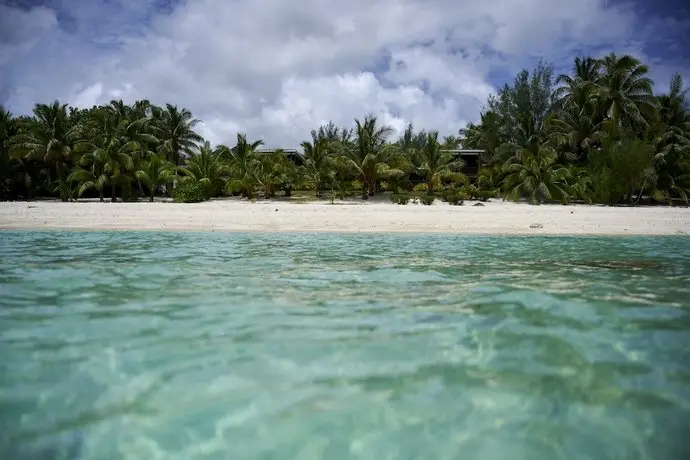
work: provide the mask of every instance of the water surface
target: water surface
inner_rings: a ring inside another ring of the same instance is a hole
[[[0,232],[0,452],[21,452],[78,438],[80,459],[483,459],[689,459],[690,407],[690,239],[679,237],[573,238],[387,235],[273,234],[118,232]]]

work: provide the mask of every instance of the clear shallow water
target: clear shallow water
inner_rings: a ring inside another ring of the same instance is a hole
[[[85,459],[532,459],[690,459],[690,238],[546,238],[374,235],[315,235],[111,232],[0,232],[0,458],[62,446]]]

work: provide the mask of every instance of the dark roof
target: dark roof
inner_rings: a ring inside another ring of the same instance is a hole
[[[255,149],[256,154],[257,153],[270,153],[275,152],[281,150],[285,153],[289,155],[290,154],[301,154],[295,149],[291,149],[271,148],[259,148]]]
[[[463,156],[478,156],[486,152],[484,151],[486,150],[470,149],[449,149],[443,151],[447,152],[451,152],[458,155]]]

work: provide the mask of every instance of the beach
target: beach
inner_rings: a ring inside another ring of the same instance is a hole
[[[304,232],[387,232],[526,235],[674,235],[690,233],[690,209],[677,207],[619,207],[572,205],[533,205],[492,200],[476,207],[474,202],[467,202],[461,206],[452,206],[437,200],[431,207],[419,204],[397,205],[385,202],[348,201],[331,203],[327,201],[299,203],[283,201],[249,201],[230,199],[222,199],[196,204],[161,202],[113,203],[92,201],[68,202],[46,201],[0,203],[0,229],[148,230],[233,231]]]

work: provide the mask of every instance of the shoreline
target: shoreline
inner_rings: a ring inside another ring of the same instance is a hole
[[[382,233],[519,236],[599,236],[690,235],[690,209],[667,207],[611,207],[596,205],[533,205],[492,200],[480,206],[473,206],[474,202],[467,202],[460,207],[437,201],[433,205],[409,204],[404,206],[374,201],[348,201],[342,202],[314,201],[302,203],[283,201],[262,201],[250,202],[234,199],[219,199],[201,203],[186,204],[160,201],[135,203],[84,201],[67,203],[55,201],[0,202],[0,230],[32,230],[61,231],[65,230],[120,231],[142,230],[150,231],[323,233],[361,234]]]

